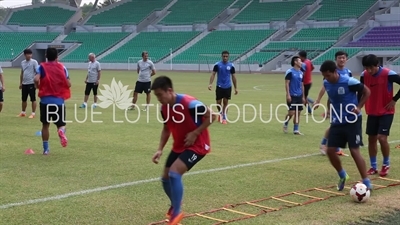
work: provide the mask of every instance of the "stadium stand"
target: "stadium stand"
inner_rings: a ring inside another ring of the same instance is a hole
[[[170,48],[174,51],[179,48],[186,43],[199,34],[200,32],[192,31],[194,32],[142,32],[122,46],[100,60],[103,62],[115,63],[120,62],[126,62],[129,57],[140,56],[141,52],[145,50],[149,52],[149,56],[151,57],[153,62],[155,62],[164,57],[170,54]]]
[[[389,27],[375,27],[372,29],[361,38],[353,42],[352,42],[347,45],[349,47],[381,47],[400,46],[400,26],[393,27],[391,26]]]
[[[376,3],[376,0],[353,0],[349,1],[345,0],[322,0],[322,5],[318,10],[308,17],[308,20],[327,21],[334,21],[342,19],[351,18],[357,18],[361,15],[374,4]]]
[[[87,25],[106,26],[121,26],[125,24],[137,24],[148,16],[151,12],[155,10],[164,8],[172,0],[148,0],[144,1],[140,0],[131,0],[114,7],[112,7],[100,13],[92,15],[89,19],[85,24]]]
[[[336,40],[343,34],[351,28],[349,27],[327,27],[325,28],[306,28],[302,29],[289,39],[291,41],[302,41],[321,40]]]
[[[23,9],[18,11],[13,12],[11,18],[8,20],[7,25],[33,26],[59,25],[64,25],[69,19],[72,16],[76,13],[76,11],[70,10],[55,6],[43,6],[39,7],[27,9]]]
[[[238,56],[253,48],[267,38],[273,34],[277,30],[231,30],[227,31],[214,31],[209,34],[192,46],[180,54],[179,54],[173,58],[174,63],[187,64],[195,64],[199,63],[200,57],[202,54],[211,56],[206,58],[211,61],[216,61],[220,60],[220,53],[224,50],[229,50],[231,56],[231,60],[233,60],[235,55]]]
[[[71,33],[65,38],[63,42],[74,43],[82,43],[79,47],[61,59],[64,62],[86,62],[88,59],[88,54],[91,53],[98,55],[102,53],[107,50],[130,34],[130,33],[119,32],[117,33],[80,33]]]
[[[189,25],[198,22],[208,23],[216,16],[220,13],[232,3],[233,3],[233,0],[217,0],[219,1],[213,0],[179,0],[169,9],[170,13],[166,17],[161,20],[159,24],[168,25]],[[199,13],[199,11],[200,10],[203,12]]]
[[[18,33],[10,32],[0,32],[0,39],[2,44],[0,46],[0,61],[9,61],[13,59],[23,51],[24,49],[29,47],[32,43],[42,41],[46,42],[53,41],[58,35],[58,33],[51,33],[29,32],[16,32]]]
[[[233,23],[245,24],[258,23],[268,23],[275,20],[286,21],[307,4],[310,4],[314,1],[304,0],[297,1],[279,2],[260,2],[255,0],[249,5],[241,12],[230,21]]]

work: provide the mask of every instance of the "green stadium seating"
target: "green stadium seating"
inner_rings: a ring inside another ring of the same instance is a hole
[[[376,3],[376,0],[350,0],[352,1],[344,0],[323,0],[321,4],[322,4],[321,8],[320,8],[315,12],[307,18],[308,20],[327,21],[333,21],[341,19],[350,18],[357,18],[363,14],[366,10]]]
[[[24,49],[29,47],[32,43],[41,41],[46,42],[50,42],[54,40],[58,35],[58,33],[53,33],[31,32],[17,32],[13,33],[9,32],[0,32],[0,37],[1,43],[5,43],[0,45],[0,61],[10,61],[20,54]]]
[[[324,51],[332,46],[336,41],[302,41],[304,42],[296,41],[281,41],[277,42],[273,41],[274,42],[271,42],[266,46],[263,48],[267,51],[275,51],[292,50],[296,50],[315,51]]]
[[[307,41],[318,40],[316,41],[323,40],[336,40],[343,34],[351,28],[349,27],[328,27],[326,28],[306,28],[302,29],[289,39],[289,41]]]
[[[169,9],[170,13],[166,17],[161,20],[159,24],[168,25],[190,25],[197,22],[207,23],[209,22],[232,3],[233,3],[233,0],[179,0]]]
[[[310,4],[314,1],[306,0],[295,1],[283,2],[264,2],[260,3],[259,1],[255,0],[252,3],[236,16],[232,20],[231,22],[244,24],[259,23],[268,23],[275,20],[285,21],[292,17],[293,15],[307,4]]]
[[[238,0],[234,5],[233,4],[231,8],[240,8],[246,5],[250,0]]]
[[[32,26],[60,25],[63,25],[77,12],[70,10],[54,6],[42,6],[38,8],[25,9],[13,12],[7,24],[9,25]]]
[[[231,56],[229,60],[234,60],[235,58],[249,50],[254,47],[265,39],[273,34],[276,30],[231,30],[227,31],[213,31],[188,49],[174,57],[173,60],[174,63],[187,64],[196,64],[202,61],[207,63],[211,61],[214,62],[221,60],[221,55],[220,55],[223,50],[228,50]]]
[[[271,60],[281,54],[281,52],[279,51],[275,51],[271,52],[257,52],[252,55],[245,60],[240,63],[258,64],[263,64],[270,61]]]
[[[117,43],[130,34],[131,33],[125,33],[120,32],[116,33],[71,33],[62,41],[65,42],[83,43],[79,47],[61,59],[63,63],[64,62],[86,62],[88,59],[88,54],[91,53],[98,55],[102,53],[110,48]]]
[[[101,59],[102,62],[117,63],[122,62],[127,62],[128,57],[139,56],[142,51],[148,51],[151,58],[153,62],[157,62],[160,59],[170,54],[170,48],[174,51],[189,41],[201,32],[192,31],[194,32],[142,32],[135,37],[124,45],[119,48],[108,55]]]
[[[145,0],[147,1],[139,0],[132,0],[105,11],[98,14],[92,15],[89,19],[85,24],[87,25],[106,26],[120,26],[124,24],[137,24],[144,19],[154,10],[160,10],[166,6],[171,0]]]

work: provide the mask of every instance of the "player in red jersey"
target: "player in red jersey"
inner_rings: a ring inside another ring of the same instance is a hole
[[[312,72],[314,69],[314,67],[311,61],[312,60],[307,59],[307,52],[305,51],[300,51],[299,54],[299,56],[302,62],[302,70],[304,73],[304,78],[303,82],[304,86],[304,95],[307,102],[307,110],[306,114],[311,114],[312,112],[312,106],[314,102],[311,98],[308,97],[312,84]]]
[[[174,140],[172,149],[166,161],[166,164],[162,176],[162,183],[164,191],[171,201],[171,206],[167,214],[169,218],[169,225],[176,225],[183,219],[183,214],[181,211],[181,204],[183,196],[183,190],[182,175],[188,171],[206,155],[210,152],[210,140],[208,128],[216,117],[206,105],[191,96],[182,94],[178,94],[174,92],[172,82],[170,78],[165,76],[160,76],[155,79],[151,88],[159,101],[162,105],[161,110],[161,114],[164,120],[164,124],[158,149],[151,160],[157,164],[162,154],[164,148],[171,134]]]
[[[379,60],[376,55],[370,54],[363,58],[362,63],[365,69],[361,74],[360,81],[371,90],[371,95],[365,106],[366,114],[368,115],[367,122],[366,133],[368,136],[368,145],[371,167],[367,173],[371,175],[378,173],[377,166],[377,142],[379,141],[383,158],[383,163],[382,168],[379,174],[381,177],[387,176],[390,168],[390,147],[388,142],[388,138],[393,120],[395,111],[395,105],[400,97],[400,89],[394,97],[393,92],[393,83],[396,83],[400,85],[400,76],[395,72],[387,68],[379,66]]]

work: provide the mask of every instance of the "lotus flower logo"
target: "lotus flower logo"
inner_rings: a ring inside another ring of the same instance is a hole
[[[98,98],[101,102],[98,106],[105,109],[111,106],[116,107],[122,110],[126,110],[128,107],[132,105],[132,97],[130,97],[132,92],[132,90],[128,90],[128,86],[124,86],[121,82],[121,81],[116,82],[114,77],[113,80],[112,78],[111,86],[103,84],[104,89],[99,89],[101,95],[98,95]]]

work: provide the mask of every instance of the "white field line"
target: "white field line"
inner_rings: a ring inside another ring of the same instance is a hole
[[[126,187],[149,183],[159,181],[160,179],[159,177],[155,178],[141,180],[113,185],[101,187],[90,189],[58,195],[42,198],[34,199],[13,203],[4,204],[0,205],[0,209],[5,209],[18,206],[22,206],[52,201],[59,200],[67,198],[76,196],[80,196],[88,194]],[[240,168],[266,164],[285,161],[301,159],[302,158],[307,158],[312,156],[321,155],[321,153],[315,153],[311,154],[307,154],[284,158],[275,159],[249,163],[241,164],[230,166],[210,169],[191,172],[189,172],[184,176],[189,176],[193,175],[210,173],[235,169]],[[396,143],[400,142],[400,140],[395,140],[388,143]]]

